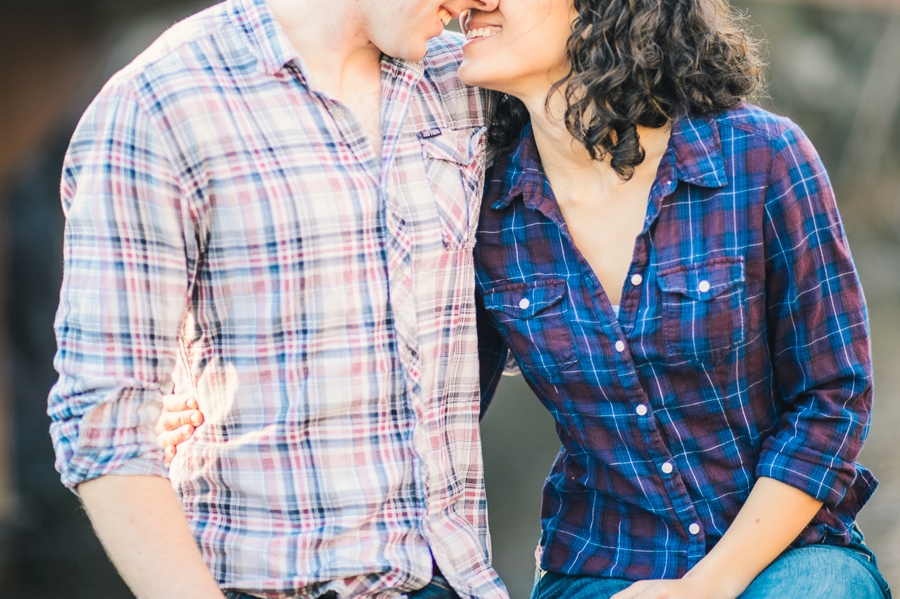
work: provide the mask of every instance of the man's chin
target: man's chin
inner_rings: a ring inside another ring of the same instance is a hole
[[[388,56],[398,59],[411,62],[418,62],[423,60],[427,52],[427,46],[425,42],[414,44],[407,44],[402,47],[393,49],[389,51],[382,49],[382,53]]]

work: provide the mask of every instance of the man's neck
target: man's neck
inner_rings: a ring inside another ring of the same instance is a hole
[[[295,49],[302,58],[310,84],[318,90],[329,95],[350,109],[364,130],[376,158],[380,160],[382,151],[381,93],[381,52],[367,37],[363,18],[356,0],[329,0],[327,10],[319,0],[267,0],[267,4]]]
[[[310,78],[318,88],[341,100],[356,94],[361,81],[380,77],[381,52],[368,38],[358,4],[353,0],[330,0],[326,9],[320,0],[266,0],[270,9],[296,50],[300,53]]]

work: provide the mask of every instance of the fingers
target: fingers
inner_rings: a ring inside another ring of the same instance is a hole
[[[164,462],[166,466],[170,465],[176,455],[177,451],[177,445],[166,445],[164,449],[165,451],[165,457]]]
[[[163,412],[179,412],[189,410],[194,410],[199,409],[199,404],[194,396],[186,394],[175,394],[171,395],[163,396]]]
[[[165,448],[169,446],[175,446],[189,439],[195,430],[193,426],[189,425],[185,425],[175,430],[162,432],[158,435],[157,440],[160,445]]]
[[[163,412],[156,426],[156,434],[160,435],[165,432],[169,431],[173,431],[182,426],[189,425],[193,427],[199,426],[203,421],[203,416],[198,410],[191,410],[190,411],[172,412]]]

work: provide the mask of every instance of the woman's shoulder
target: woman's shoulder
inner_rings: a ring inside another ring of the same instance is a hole
[[[740,133],[760,137],[770,142],[774,142],[782,137],[788,131],[800,131],[800,127],[789,118],[772,112],[753,104],[742,102],[733,108],[726,110],[711,117],[718,125],[720,129],[729,129],[740,136]]]

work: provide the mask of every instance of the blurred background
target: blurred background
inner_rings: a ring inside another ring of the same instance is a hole
[[[45,412],[47,392],[56,379],[51,365],[55,347],[52,325],[60,285],[63,219],[58,196],[60,169],[67,142],[82,111],[110,75],[127,63],[173,22],[212,3],[163,0],[0,0],[0,596],[12,599],[117,599],[131,596],[103,553],[76,498],[58,482]],[[900,89],[900,0],[739,0],[733,3],[748,14],[757,36],[766,40],[770,87],[763,106],[798,121],[817,146],[837,188],[839,203],[870,307],[876,377],[876,403],[870,435],[861,460],[882,482],[858,521],[878,556],[882,570],[895,589],[900,588],[900,450],[896,431],[900,430]],[[495,563],[515,599],[527,599],[534,567],[533,550],[539,536],[540,488],[559,446],[551,420],[519,377],[506,378],[482,428]]]

